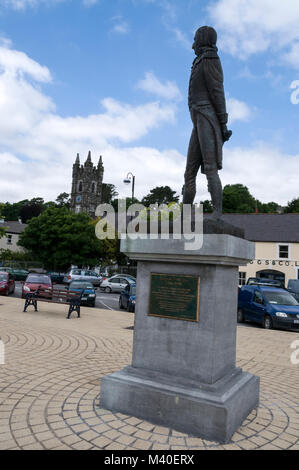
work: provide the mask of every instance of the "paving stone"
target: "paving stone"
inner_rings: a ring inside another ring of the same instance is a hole
[[[129,365],[131,361],[133,331],[127,328],[133,325],[134,314],[96,309],[87,309],[80,322],[66,322],[64,305],[41,304],[37,313],[28,311],[25,318],[22,312],[23,300],[3,297],[0,318],[1,335],[5,338],[6,348],[10,358],[10,364],[1,366],[0,385],[0,450],[23,449],[87,450],[92,449],[125,450],[178,450],[183,449],[196,450],[283,449],[298,450],[299,434],[298,386],[299,380],[299,369],[290,364],[290,346],[294,336],[288,332],[276,330],[268,331],[239,325],[237,337],[237,366],[251,373],[259,375],[261,379],[260,407],[248,416],[227,445],[221,445],[144,421],[138,418],[120,413],[115,413],[99,408],[100,382],[102,377]]]

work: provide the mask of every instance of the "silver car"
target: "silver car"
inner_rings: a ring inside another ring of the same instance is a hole
[[[124,290],[128,284],[135,284],[136,281],[132,278],[127,278],[124,276],[120,275],[116,275],[104,280],[103,280],[100,286],[101,290],[109,293],[112,292],[120,292]]]
[[[71,282],[76,281],[84,281],[91,282],[93,285],[98,286],[100,285],[102,278],[101,276],[97,275],[94,271],[83,269],[75,268],[71,268],[65,275],[63,282],[64,283],[69,285]]]

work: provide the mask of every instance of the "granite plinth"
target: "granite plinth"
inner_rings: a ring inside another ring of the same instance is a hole
[[[134,336],[132,366],[102,379],[100,402],[102,407],[134,416],[203,438],[227,442],[249,413],[258,405],[259,387],[259,379],[236,368],[236,328],[238,284],[238,267],[254,258],[254,244],[241,238],[222,234],[205,234],[203,246],[197,250],[185,251],[183,240],[123,240],[121,248],[129,257],[138,261]],[[167,318],[150,316],[148,310],[150,295],[150,281],[152,273],[198,276],[200,280],[199,314],[196,322]]]

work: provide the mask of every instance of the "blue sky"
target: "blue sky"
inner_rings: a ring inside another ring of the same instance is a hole
[[[94,163],[103,154],[106,182],[115,184],[121,196],[129,195],[130,190],[121,182],[129,170],[136,175],[136,195],[141,197],[156,185],[170,185],[179,193],[182,185],[186,154],[192,128],[187,105],[187,94],[190,69],[194,56],[191,46],[195,30],[204,23],[214,26],[218,32],[219,53],[224,70],[226,95],[233,137],[224,149],[224,168],[220,175],[224,184],[246,184],[253,195],[265,202],[273,200],[283,204],[299,195],[297,177],[299,166],[298,100],[299,96],[299,1],[293,0],[125,0],[2,0],[0,6],[0,130],[0,201],[12,201],[39,196],[53,200],[62,191],[70,192],[72,164],[78,151],[84,162],[90,149]],[[198,175],[198,201],[208,197],[205,177]],[[30,175],[33,170],[37,176],[33,183]]]

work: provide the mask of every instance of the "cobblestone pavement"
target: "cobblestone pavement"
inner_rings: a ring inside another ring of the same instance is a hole
[[[133,313],[83,308],[81,319],[73,318],[66,320],[66,306],[41,303],[37,314],[30,310],[22,314],[23,300],[0,297],[0,335],[5,345],[5,365],[0,365],[0,449],[104,449],[108,450],[129,449],[165,450],[172,449],[299,449],[299,366],[290,363],[291,343],[299,338],[299,333],[282,331],[268,331],[258,328],[242,326],[238,327],[237,365],[246,370],[261,377],[260,407],[249,416],[227,445],[221,445],[149,423],[131,416],[110,412],[99,407],[100,378],[131,363]]]

